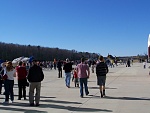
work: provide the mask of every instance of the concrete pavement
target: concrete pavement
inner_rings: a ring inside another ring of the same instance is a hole
[[[100,99],[100,95],[98,86],[97,86],[95,73],[91,73],[88,84],[90,94],[88,96],[84,96],[84,98],[80,98],[79,89],[74,87],[74,83],[72,81],[71,84],[71,88],[67,88],[65,85],[64,78],[57,78],[58,74],[57,70],[44,70],[45,78],[43,82],[42,81],[41,97],[40,106],[38,107],[31,107],[29,106],[28,97],[28,87],[27,90],[27,100],[17,100],[18,90],[16,79],[14,88],[15,98],[14,103],[6,105],[2,103],[4,100],[4,95],[0,95],[0,113],[84,113],[82,112],[95,113],[130,113],[150,113],[150,80],[149,71],[150,69],[146,68],[147,69],[143,69],[143,64],[141,63],[136,63],[132,65],[130,66],[132,67],[125,67],[125,65],[120,65],[117,67],[113,68],[109,68],[109,73],[107,74],[106,87],[106,97]]]

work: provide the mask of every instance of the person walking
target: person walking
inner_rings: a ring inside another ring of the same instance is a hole
[[[83,90],[83,84],[85,89],[85,94],[88,95],[89,93],[87,83],[88,77],[89,79],[90,73],[89,67],[86,63],[85,65],[85,59],[83,58],[81,58],[81,63],[77,65],[77,69],[76,67],[78,76],[80,83],[80,96],[82,99],[84,95]]]
[[[14,94],[13,90],[14,84],[14,78],[16,75],[16,70],[13,68],[12,63],[13,62],[9,61],[7,62],[6,63],[6,67],[4,73],[5,75],[6,73],[7,77],[4,81],[5,96],[5,99],[4,103],[9,103],[9,96],[10,94],[10,99],[12,104],[14,100]]]
[[[108,67],[104,61],[104,60],[103,56],[100,56],[99,58],[99,62],[96,66],[96,71],[97,81],[97,85],[99,85],[101,97],[104,97],[105,95],[105,89],[106,75],[107,74],[109,70],[108,71]]]
[[[58,60],[57,66],[58,70],[58,78],[62,78],[62,64],[61,60]]]
[[[92,65],[91,70],[93,74],[94,72],[94,70],[96,62],[94,60],[92,61]]]
[[[35,105],[38,106],[39,106],[40,97],[41,85],[41,81],[43,81],[44,77],[44,75],[41,67],[37,65],[37,64],[36,60],[33,60],[33,65],[29,70],[29,72],[27,78],[29,82],[29,100],[30,106],[34,106],[34,91],[36,88],[35,101]]]
[[[130,58],[129,60],[128,58],[126,67],[131,67],[130,64]]]
[[[75,87],[79,87],[79,82],[77,73],[76,66],[74,69],[73,75]]]
[[[71,78],[72,64],[67,57],[66,62],[64,65],[63,69],[65,73],[65,83],[68,88],[70,88],[70,82]]]
[[[20,60],[19,65],[16,69],[16,73],[18,81],[18,89],[19,87],[18,94],[18,100],[21,100],[22,96],[22,91],[23,93],[24,100],[26,100],[26,91],[27,77],[26,79],[27,75],[27,71],[25,66],[23,66],[23,62],[21,61]]]
[[[54,67],[55,71],[56,69],[56,62],[57,62],[55,58],[53,63]]]

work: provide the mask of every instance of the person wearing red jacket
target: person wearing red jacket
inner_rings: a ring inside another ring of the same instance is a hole
[[[74,73],[73,71],[74,79],[75,87],[79,87],[79,82],[77,72],[76,68],[74,68]]]
[[[22,96],[22,90],[23,92],[23,96],[25,101],[26,99],[26,91],[27,77],[26,79],[27,75],[27,71],[25,66],[22,66],[23,62],[21,61],[20,60],[19,65],[16,69],[16,73],[18,78],[18,84],[19,92],[18,90],[19,95],[18,96],[18,100],[21,100]]]

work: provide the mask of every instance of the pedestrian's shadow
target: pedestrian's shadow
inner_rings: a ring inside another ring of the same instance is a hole
[[[128,100],[150,100],[150,98],[146,98],[144,97],[140,98],[132,97],[113,97],[107,96],[104,98],[109,99],[115,99]]]
[[[90,89],[99,89],[99,87],[87,87]],[[106,87],[105,89],[118,89],[116,88]]]
[[[102,98],[109,99],[114,99],[127,100],[148,100],[149,102],[150,98],[143,97],[139,98],[133,97],[116,97],[106,96]],[[100,98],[100,96],[99,96],[95,96],[93,97]]]
[[[40,98],[55,98],[57,97],[52,97],[44,96],[40,96]]]
[[[5,110],[6,112],[6,110],[12,112],[12,111],[16,111],[26,113],[49,113],[47,111],[43,111],[35,110],[36,109],[32,110],[31,110],[19,108],[15,107],[17,108],[11,108],[11,106],[7,107],[8,108],[4,107],[0,107],[1,110]]]
[[[37,107],[40,108],[49,108],[58,109],[62,109],[70,111],[85,112],[102,112],[100,111],[105,112],[114,112],[111,110],[103,109],[91,108],[85,107],[87,108],[82,107],[82,108],[77,106],[77,107],[68,106],[60,105],[56,104],[58,105],[52,104],[48,104],[50,103],[46,104],[39,104],[41,105]],[[14,108],[8,108],[13,110],[12,111],[18,111],[20,110],[17,110],[17,106],[28,107],[26,108],[30,107],[28,106],[30,105],[26,106],[28,105],[25,103],[16,103],[16,102],[10,106],[16,106],[14,109],[14,110],[12,109]],[[36,112],[36,109],[35,111],[33,110],[33,113],[47,113],[43,111],[39,112],[41,111]],[[31,110],[22,110],[27,112],[24,113],[32,113],[32,112],[28,112]],[[36,108],[34,107],[33,107],[34,109]]]
[[[90,82],[97,82],[95,81],[87,81]]]
[[[107,89],[116,89],[118,88],[109,87],[104,88]]]
[[[41,100],[39,101],[45,102],[56,103],[69,104],[81,104],[83,103],[75,102],[64,101],[56,100],[50,100],[46,99],[48,100]]]
[[[5,97],[0,97],[0,99],[5,99]]]
[[[99,87],[88,87],[88,89],[99,89]]]
[[[40,96],[40,98],[55,98],[57,97],[52,97],[44,96]],[[26,95],[26,97],[29,97],[29,95]],[[13,96],[17,96],[19,95],[15,95]]]

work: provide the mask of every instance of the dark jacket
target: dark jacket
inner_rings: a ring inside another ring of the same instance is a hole
[[[29,72],[27,78],[29,82],[40,82],[44,79],[44,75],[41,67],[37,66],[38,65],[33,65],[29,70]]]
[[[108,65],[107,67],[106,63],[103,62],[99,62],[96,66],[96,75],[99,76],[106,76],[106,74],[107,74],[109,70],[108,69]]]
[[[63,70],[65,70],[65,73],[70,73],[72,70],[72,63],[68,62],[69,63],[64,64]]]
[[[62,69],[62,62],[60,60],[57,64],[57,68],[60,69]]]

